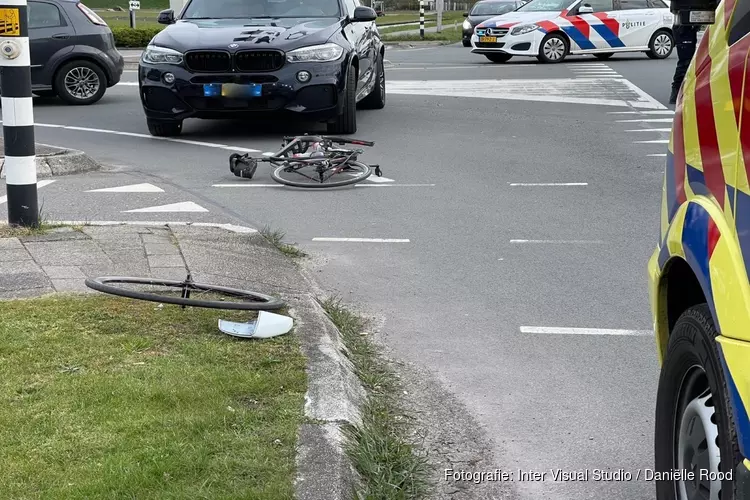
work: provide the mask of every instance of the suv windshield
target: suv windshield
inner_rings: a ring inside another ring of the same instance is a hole
[[[515,9],[515,2],[485,2],[483,3],[477,3],[471,11],[469,15],[476,16],[490,15],[494,16],[503,14],[511,11]]]
[[[182,18],[186,20],[193,19],[241,19],[264,18],[329,17],[340,17],[340,8],[338,0],[192,0],[188,5]]]
[[[519,8],[518,11],[531,12],[560,12],[568,8],[572,4],[571,0],[533,0]]]

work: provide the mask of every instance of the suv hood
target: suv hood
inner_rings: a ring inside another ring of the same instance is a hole
[[[494,17],[487,20],[482,23],[482,27],[497,27],[505,25],[525,24],[539,22],[537,21],[552,20],[560,16],[562,13],[555,11],[549,12],[513,12]]]
[[[240,50],[248,48],[273,48],[285,50],[326,42],[340,27],[340,20],[336,18],[277,18],[273,19],[241,19],[181,20],[167,27],[154,37],[151,44],[171,48],[179,51],[209,49],[228,50],[229,44],[238,43]]]

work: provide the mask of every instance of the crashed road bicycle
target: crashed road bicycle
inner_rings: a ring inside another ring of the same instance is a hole
[[[379,178],[382,173],[379,165],[369,165],[357,160],[362,153],[363,149],[343,149],[334,146],[354,145],[372,147],[374,142],[330,136],[304,136],[284,137],[282,148],[271,156],[256,158],[249,155],[234,153],[229,157],[230,171],[240,178],[253,179],[259,163],[266,162],[276,167],[271,173],[273,180],[287,186],[303,188],[326,188],[339,187],[356,184],[366,179],[374,172]]]

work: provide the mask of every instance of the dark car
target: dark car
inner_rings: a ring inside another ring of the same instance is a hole
[[[124,59],[117,50],[112,32],[104,20],[78,0],[28,0],[28,11],[32,86],[34,94],[47,97],[58,96],[69,104],[86,105],[99,101],[107,89],[120,81],[124,66]]]
[[[481,0],[474,5],[470,12],[464,13],[464,17],[467,17],[463,24],[463,47],[471,47],[470,41],[476,26],[487,19],[513,11],[528,2],[521,0]]]
[[[189,118],[217,119],[240,117],[258,120],[271,116],[287,116],[291,119],[326,122],[329,134],[351,134],[357,131],[356,105],[380,110],[385,104],[384,47],[374,21],[378,17],[372,8],[361,6],[358,0],[189,0],[177,20],[171,10],[163,11],[158,18],[169,27],[155,36],[143,54],[139,68],[139,90],[150,133],[156,136],[173,136],[181,133],[183,120]]]

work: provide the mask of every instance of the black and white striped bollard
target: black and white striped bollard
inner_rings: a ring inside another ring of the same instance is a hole
[[[424,37],[424,0],[420,0],[420,37],[423,41]]]
[[[7,192],[8,219],[9,225],[31,227],[39,224],[33,107],[30,68],[30,54],[28,32],[28,13],[27,0],[0,0],[0,90],[2,94],[2,107],[4,150],[5,157],[3,169],[5,173]]]

